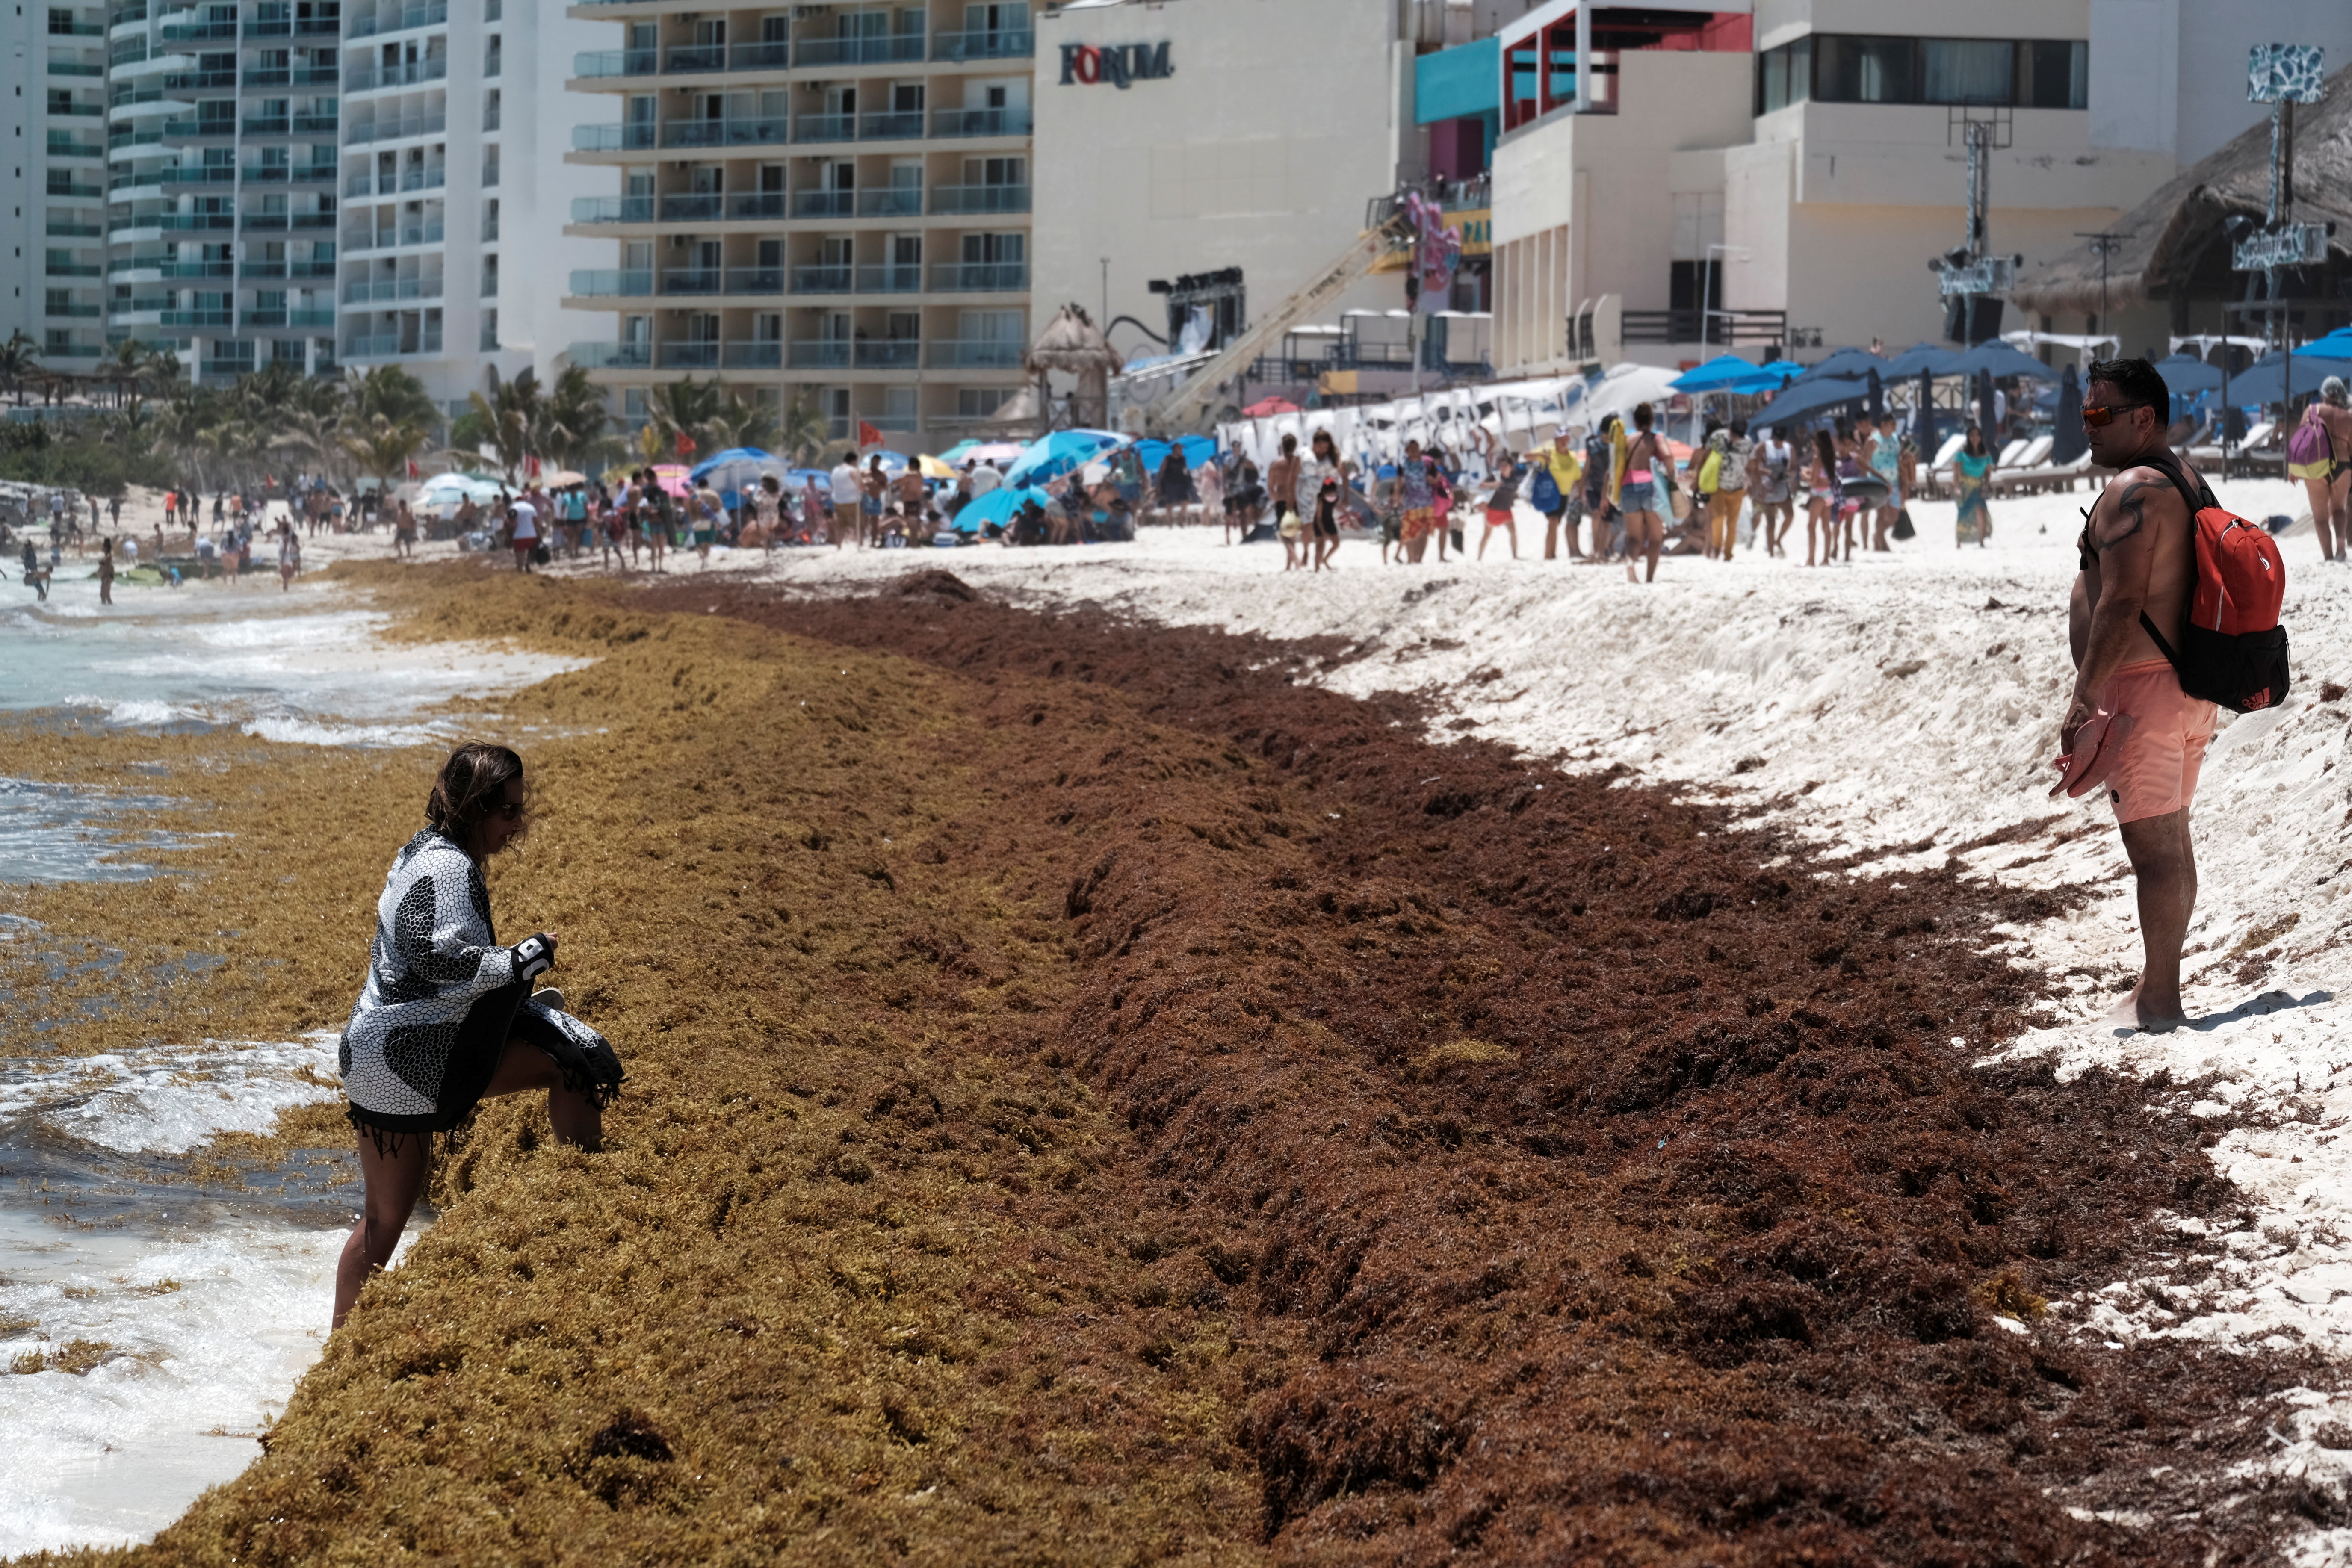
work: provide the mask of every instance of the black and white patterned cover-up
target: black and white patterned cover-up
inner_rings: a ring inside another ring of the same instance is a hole
[[[428,1135],[459,1127],[471,1116],[511,1037],[537,1047],[551,1057],[567,1087],[604,1105],[616,1096],[625,1073],[609,1042],[577,1017],[530,998],[531,979],[520,975],[514,950],[497,945],[487,888],[478,866],[455,841],[428,827],[398,852],[380,900],[368,978],[340,1043],[340,1067],[352,1122],[382,1143],[410,1132]]]

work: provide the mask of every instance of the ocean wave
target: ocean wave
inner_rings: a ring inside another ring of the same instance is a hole
[[[436,743],[447,738],[452,731],[448,727],[436,723],[336,724],[294,715],[270,715],[251,719],[241,727],[245,734],[281,743],[358,747],[397,747]]]

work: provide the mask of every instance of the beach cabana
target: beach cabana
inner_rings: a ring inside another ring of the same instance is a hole
[[[1073,375],[1077,383],[1071,402],[1071,421],[1074,426],[1097,426],[1108,422],[1108,378],[1124,367],[1122,360],[1082,307],[1066,303],[1025,352],[1023,365],[1035,385],[1039,408],[1052,407],[1047,377],[1054,373]]]

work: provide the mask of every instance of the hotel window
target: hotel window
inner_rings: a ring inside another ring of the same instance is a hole
[[[2000,40],[1903,37],[1822,34],[1800,38],[1759,54],[1755,94],[1756,112],[1768,113],[1798,102],[1990,106],[2081,110],[2087,108],[2087,43],[2081,40]]]

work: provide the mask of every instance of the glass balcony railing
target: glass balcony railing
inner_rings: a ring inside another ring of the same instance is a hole
[[[668,51],[665,69],[671,73],[697,73],[719,71],[726,68],[728,48],[723,45],[673,46]]]
[[[84,224],[50,220],[46,223],[44,232],[47,237],[71,238],[96,238],[103,237],[103,228],[98,224]]]
[[[791,270],[791,292],[794,294],[846,294],[852,290],[855,268],[847,264],[821,264],[793,267]]]
[[[728,66],[730,70],[779,70],[790,65],[790,48],[782,40],[761,40],[736,44],[730,47]]]
[[[851,114],[822,113],[804,113],[795,117],[794,140],[801,142],[817,142],[852,141],[856,139],[856,116]]]
[[[331,280],[335,277],[336,269],[333,260],[312,260],[291,262],[281,260],[250,259],[236,264],[237,276],[242,282],[274,281],[290,279]]]
[[[928,346],[928,363],[934,368],[1018,368],[1022,363],[1024,345],[1020,342],[963,339],[932,340]]]
[[[571,344],[567,353],[572,363],[591,369],[649,369],[652,365],[652,345],[647,342],[581,342]]]
[[[233,326],[236,313],[228,310],[168,310],[161,312],[160,325],[167,327],[199,328]]]
[[[666,268],[661,275],[660,292],[665,295],[715,295],[723,291],[724,274],[720,268]]]
[[[47,318],[78,319],[95,319],[102,315],[101,308],[94,304],[84,304],[60,303],[45,303],[43,313]]]
[[[781,115],[771,118],[673,121],[662,126],[661,145],[684,148],[784,143],[787,139],[787,119]]]
[[[982,109],[940,109],[932,110],[932,135],[936,137],[984,137],[1025,136],[1031,134],[1033,127],[1032,112],[1026,108],[985,108]]]
[[[448,59],[443,56],[385,66],[370,65],[350,68],[342,74],[342,88],[345,92],[361,92],[378,89],[413,86],[446,79]]]
[[[1031,188],[1025,184],[952,184],[934,187],[930,195],[930,210],[934,216],[1013,214],[1031,211]]]
[[[438,299],[443,295],[444,280],[440,278],[411,277],[347,283],[342,289],[341,300],[344,305],[361,305],[415,300]]]
[[[790,198],[782,191],[756,191],[733,194],[726,198],[726,217],[730,221],[751,221],[781,219],[786,216]]]
[[[783,343],[777,340],[748,340],[725,342],[723,349],[722,363],[726,368],[743,369],[782,369]]]
[[[372,251],[410,246],[441,243],[445,237],[445,226],[440,221],[423,224],[362,231],[345,231],[341,243],[344,249],[351,252]]]
[[[805,191],[792,195],[792,216],[808,218],[848,217],[855,213],[856,193],[853,191]]]
[[[719,220],[723,214],[726,198],[720,194],[709,193],[665,195],[659,199],[660,219],[668,222],[710,222]]]
[[[864,112],[858,118],[858,135],[860,140],[920,139],[923,134],[923,114],[920,110],[904,111],[895,110]]]
[[[448,7],[445,0],[436,0],[433,4],[406,5],[368,14],[364,9],[344,20],[341,35],[346,42],[383,34],[445,23],[448,16]]]
[[[571,210],[572,221],[580,224],[643,224],[654,221],[656,211],[656,198],[649,195],[573,197]]]
[[[851,363],[853,344],[845,339],[793,340],[790,344],[788,363],[791,368],[805,369],[846,368]]]
[[[349,341],[342,352],[345,359],[386,358],[407,354],[438,354],[442,350],[443,338],[439,331],[420,331],[413,334],[392,333],[354,337]]]
[[[794,62],[801,67],[832,66],[919,61],[924,58],[925,39],[920,32],[888,35],[803,40],[794,50]]]
[[[658,52],[651,48],[576,52],[573,61],[572,76],[581,79],[594,79],[654,75],[658,68]]]
[[[248,328],[269,329],[302,329],[331,327],[335,322],[335,313],[331,310],[252,309],[240,312],[240,325]]]
[[[572,144],[574,150],[590,153],[654,148],[656,143],[657,127],[649,121],[603,125],[581,125],[573,127]]]
[[[166,214],[149,218],[133,217],[133,226],[152,226],[166,232],[205,232],[231,230],[236,226],[236,215],[229,213],[205,213],[202,214]]]
[[[919,187],[883,186],[856,192],[856,216],[868,217],[916,216],[921,215],[923,194]]]
[[[999,262],[995,263],[946,263],[934,266],[931,270],[931,289],[941,292],[994,292],[1027,289],[1029,275],[1025,262]]]
[[[940,32],[933,37],[932,59],[942,61],[1028,58],[1034,54],[1034,34],[1027,30],[997,29]]]
[[[579,269],[571,273],[569,293],[574,297],[646,297],[654,294],[654,275],[651,269]]]
[[[785,270],[781,267],[751,267],[727,268],[724,291],[730,296],[776,296],[784,293]]]
[[[919,264],[859,265],[856,269],[856,291],[859,293],[911,293],[922,291],[922,269]]]
[[[446,112],[436,111],[357,122],[351,126],[342,138],[346,145],[352,145],[440,133],[446,131]],[[328,121],[328,129],[332,130],[333,122]]]
[[[919,363],[919,343],[913,340],[858,341],[855,345],[854,363],[860,368],[888,369],[912,369]]]
[[[664,343],[656,348],[656,361],[658,367],[671,369],[716,369],[719,363],[720,342],[712,341]]]

